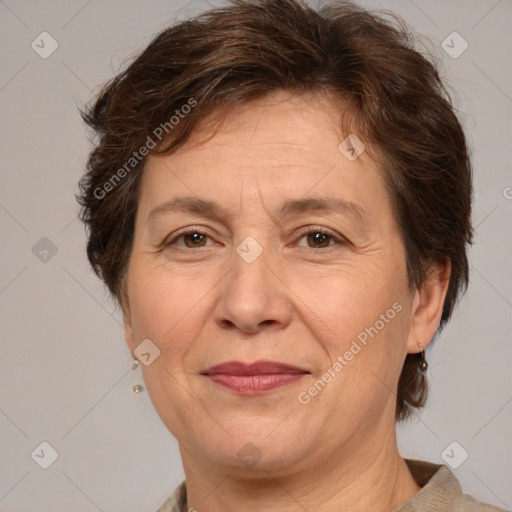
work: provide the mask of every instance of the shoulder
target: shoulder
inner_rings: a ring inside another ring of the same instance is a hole
[[[473,497],[464,493],[459,482],[449,467],[445,465],[440,465],[425,461],[405,459],[413,477],[421,487],[418,493],[396,510],[402,512],[418,512],[435,510],[439,512],[507,512],[505,509],[478,501]]]
[[[505,509],[485,503],[479,501],[467,494],[463,494],[460,500],[460,504],[456,504],[453,510],[457,512],[507,512]]]

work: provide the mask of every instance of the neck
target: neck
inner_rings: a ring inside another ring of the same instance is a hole
[[[228,467],[219,468],[195,457],[180,445],[187,484],[188,504],[186,510],[194,509],[200,512],[231,512],[243,510],[249,512],[265,511],[294,512],[301,510],[324,512],[332,512],[346,509],[352,512],[391,512],[413,496],[421,489],[413,478],[404,459],[398,454],[395,429],[384,444],[381,436],[375,436],[379,443],[369,440],[363,444],[355,443],[356,449],[344,448],[336,452],[330,451],[328,458],[319,457],[305,470],[301,464],[292,464],[290,471],[285,474],[262,469],[252,474],[243,474],[239,470]]]

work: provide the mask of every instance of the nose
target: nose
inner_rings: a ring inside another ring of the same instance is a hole
[[[290,322],[292,314],[290,297],[291,292],[283,280],[271,251],[264,249],[256,259],[244,258],[243,252],[234,252],[232,269],[222,281],[221,295],[215,307],[215,321],[222,329],[236,329],[247,334],[254,334],[260,331],[278,330],[287,326]]]

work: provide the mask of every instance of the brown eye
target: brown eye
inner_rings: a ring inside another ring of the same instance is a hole
[[[187,247],[191,248],[204,246],[206,242],[207,235],[197,232],[189,232],[181,235]],[[190,246],[187,242],[187,240],[190,240]]]
[[[320,244],[312,248],[321,248],[329,246],[330,239],[333,238],[329,234],[317,231],[314,231],[307,234],[307,240],[313,244]]]
[[[175,245],[181,248],[187,248],[191,249],[205,247],[207,244],[207,240],[209,237],[207,234],[197,229],[193,229],[179,234],[175,237],[164,244],[165,247]],[[177,242],[183,239],[183,243],[179,243]]]
[[[304,238],[306,239],[306,245],[298,243],[299,246],[315,249],[322,249],[336,245],[340,245],[343,244],[344,239],[324,229],[318,228],[309,228],[309,229],[301,233],[299,241]]]

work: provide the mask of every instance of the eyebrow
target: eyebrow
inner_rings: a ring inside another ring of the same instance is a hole
[[[357,204],[340,198],[322,197],[312,197],[313,198],[287,200],[275,213],[280,217],[289,217],[293,215],[318,212],[335,213],[341,213],[352,217],[356,220],[363,222],[365,213],[363,208]],[[214,202],[195,197],[176,197],[153,208],[148,215],[148,223],[160,215],[179,212],[191,213],[214,218],[220,218],[227,215],[227,211],[218,204]]]

